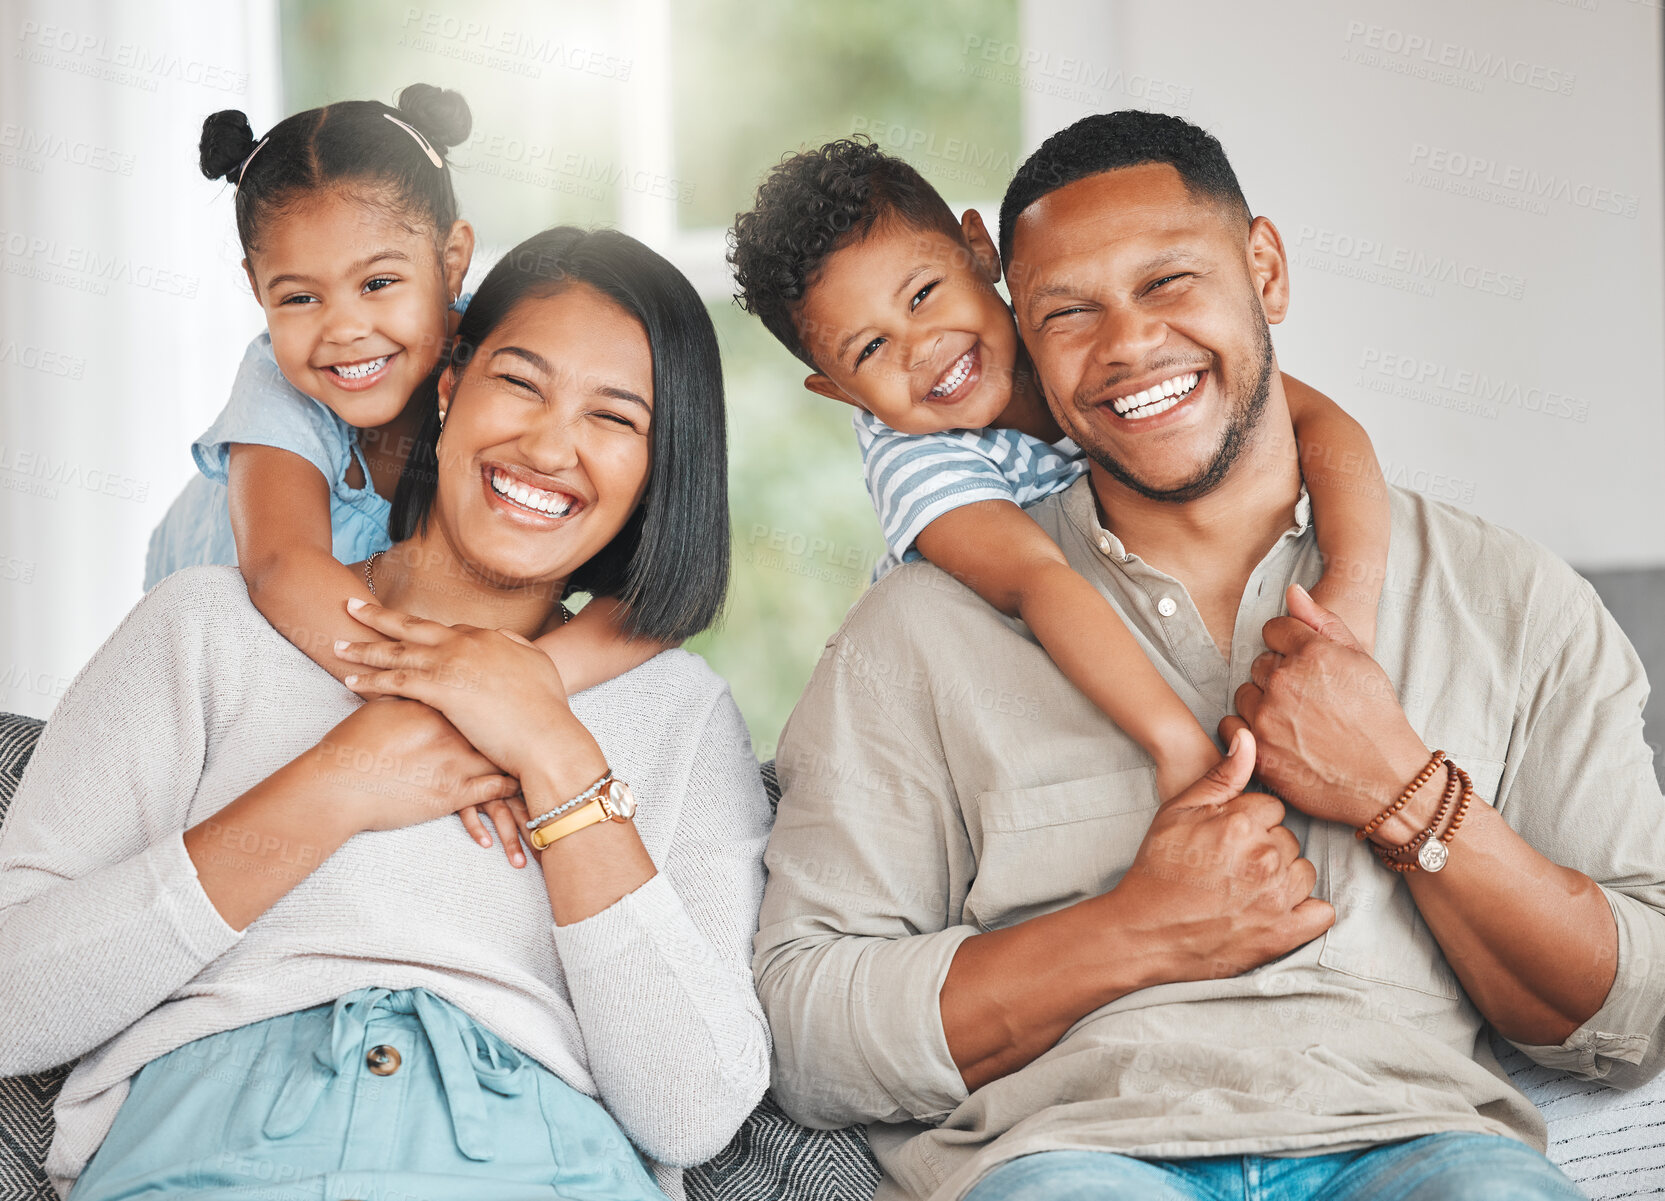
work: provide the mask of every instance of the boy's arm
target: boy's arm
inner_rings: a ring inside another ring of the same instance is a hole
[[[1219,759],[1219,753],[1194,716],[1159,673],[1105,597],[1069,565],[1062,551],[1033,519],[1012,501],[984,500],[954,509],[934,520],[917,538],[917,549],[933,564],[955,576],[1002,613],[1022,618],[1063,673],[1092,702],[1156,759],[1158,792],[1167,800],[1193,783]]]
[[[675,645],[642,638],[628,638],[622,626],[622,603],[610,597],[595,597],[568,622],[540,636],[534,643],[554,660],[568,694],[577,693],[625,673]]]
[[[1300,467],[1311,497],[1318,544],[1325,573],[1310,594],[1342,618],[1368,652],[1373,652],[1377,607],[1386,572],[1390,520],[1387,488],[1371,442],[1363,427],[1330,399],[1285,373],[1282,378],[1298,444]]]
[[[381,636],[349,617],[344,602],[354,596],[374,602],[362,575],[334,559],[329,486],[317,467],[299,454],[269,446],[240,444],[231,446],[228,479],[230,515],[241,570],[255,606],[280,633],[338,680],[363,668],[335,657],[332,648],[335,641],[375,641]]]

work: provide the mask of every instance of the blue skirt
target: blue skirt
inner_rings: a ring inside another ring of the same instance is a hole
[[[605,1109],[426,989],[364,988],[323,1005],[260,1021],[188,1043],[149,1063],[137,1074],[110,1131],[70,1193],[70,1201],[119,1201],[139,1197],[188,1197],[196,1201],[504,1201],[543,1196],[589,1201],[665,1201],[638,1154]]]

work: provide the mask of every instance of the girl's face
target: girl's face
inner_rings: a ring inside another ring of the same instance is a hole
[[[473,232],[465,222],[457,221],[440,249],[431,230],[404,224],[395,210],[349,189],[331,189],[309,196],[271,217],[245,264],[255,295],[265,312],[276,363],[289,382],[355,427],[374,428],[400,415],[413,391],[437,364],[447,333],[448,304],[465,277],[473,246]]]
[[[640,503],[648,483],[654,403],[652,351],[644,328],[629,312],[588,284],[573,284],[552,295],[525,298],[507,314],[461,370],[453,366],[440,378],[439,406],[444,422],[438,446],[439,474],[432,518],[458,560],[476,574],[508,586],[561,583],[618,535]]]

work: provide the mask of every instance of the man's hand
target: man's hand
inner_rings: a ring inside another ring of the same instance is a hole
[[[1161,942],[1173,958],[1164,980],[1203,979],[1233,976],[1276,958],[1322,934],[1336,919],[1331,905],[1310,895],[1317,878],[1313,863],[1301,857],[1298,839],[1281,823],[1286,809],[1277,799],[1262,793],[1243,793],[1256,764],[1254,735],[1239,721],[1226,759],[1158,810],[1128,872],[1112,891],[1124,920],[1168,934]]]
[[[1411,727],[1385,671],[1360,646],[1346,625],[1295,584],[1286,592],[1289,615],[1266,622],[1262,634],[1269,650],[1252,662],[1249,681],[1235,693],[1236,709],[1259,741],[1258,775],[1293,807],[1316,817],[1361,828],[1413,780],[1431,753]],[[1222,738],[1237,719],[1228,717],[1221,727]]]

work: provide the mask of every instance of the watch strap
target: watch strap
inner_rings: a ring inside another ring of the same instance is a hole
[[[603,794],[613,779],[613,772],[609,769],[587,789],[553,809],[537,815],[530,820],[527,827],[528,831],[534,831],[552,822],[564,814]]]
[[[531,832],[531,844],[535,849],[542,850],[561,838],[592,825],[608,820],[613,815],[600,797]]]

